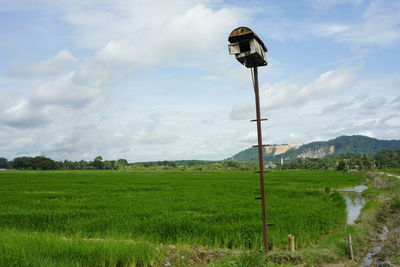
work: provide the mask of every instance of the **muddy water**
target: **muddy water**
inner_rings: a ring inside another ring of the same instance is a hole
[[[365,203],[365,201],[362,197],[362,192],[368,188],[368,187],[364,185],[360,185],[360,186],[351,187],[338,190],[341,192],[341,193],[346,202],[347,218],[347,224],[352,225],[356,220],[361,212],[361,210]]]
[[[365,267],[370,266],[373,262],[373,257],[381,251],[382,247],[383,246],[378,245],[378,246],[373,247],[372,251],[365,256],[360,266],[361,267]],[[388,234],[389,232],[387,227],[385,225],[380,236],[380,240],[383,241],[387,239],[388,238]],[[390,265],[390,263],[386,263],[389,265]]]

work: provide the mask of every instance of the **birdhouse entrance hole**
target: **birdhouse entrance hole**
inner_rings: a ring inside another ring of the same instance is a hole
[[[241,53],[246,52],[251,50],[250,47],[250,43],[249,41],[245,41],[243,42],[239,42],[239,46],[240,50]]]

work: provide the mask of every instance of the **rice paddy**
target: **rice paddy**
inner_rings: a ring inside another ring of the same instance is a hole
[[[55,249],[42,257],[48,267],[54,262],[65,263],[78,262],[77,266],[94,266],[87,255],[102,262],[99,266],[116,264],[121,260],[130,264],[147,265],[161,254],[148,244],[177,244],[240,249],[261,249],[261,223],[259,195],[259,179],[257,174],[239,171],[200,172],[166,170],[161,171],[5,171],[0,173],[0,256],[0,264],[12,263],[18,248],[24,248],[25,253],[34,253],[34,248],[29,248],[29,244]],[[266,174],[266,189],[268,222],[276,225],[269,228],[270,243],[275,247],[285,247],[288,234],[295,234],[298,247],[305,247],[344,226],[346,222],[345,200],[333,189],[361,184],[361,175],[327,171],[275,171]],[[112,240],[128,240],[133,242],[119,242],[113,241],[98,243],[84,241],[97,239]],[[69,259],[61,258],[61,254],[76,255]],[[108,259],[94,256],[98,254],[109,255]],[[13,236],[18,242],[11,242]]]

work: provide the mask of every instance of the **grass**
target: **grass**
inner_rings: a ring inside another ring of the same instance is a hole
[[[0,266],[56,266],[133,266],[150,266],[156,262],[160,257],[160,252],[153,247],[145,243],[141,242],[136,243],[130,242],[121,242],[114,240],[87,240],[79,238],[61,238],[55,234],[31,232],[23,232],[12,230],[0,231]]]
[[[30,243],[41,244],[46,248],[54,247],[66,251],[43,256],[50,261],[42,266],[52,266],[51,261],[61,254],[74,255],[81,253],[82,257],[76,256],[77,262],[83,266],[97,266],[87,262],[85,257],[100,259],[104,267],[107,259],[95,255],[104,254],[106,258],[124,260],[129,255],[136,255],[131,259],[127,258],[126,262],[135,263],[142,253],[125,252],[125,245],[131,251],[135,251],[137,244],[143,247],[148,241],[154,244],[184,244],[214,247],[259,250],[261,245],[260,203],[253,198],[259,197],[259,182],[257,174],[236,171],[222,172],[130,171],[58,171],[50,172],[28,171],[5,171],[0,173],[1,195],[0,225],[1,233],[0,246],[1,250],[14,247],[17,251]],[[323,236],[345,225],[345,200],[337,193],[328,193],[337,188],[361,184],[361,175],[326,171],[277,171],[266,174],[267,208],[269,222],[276,225],[269,228],[269,238],[274,247],[285,247],[288,234],[295,234],[298,247],[304,247],[319,240]],[[109,245],[84,241],[88,238],[98,238],[128,240],[135,240],[135,244],[124,244],[119,247],[114,243]],[[20,243],[7,242],[7,238],[13,235],[21,239]],[[69,237],[77,239],[73,245],[59,237]],[[151,258],[155,258],[150,247],[145,252]],[[27,248],[22,250],[35,255],[39,252]],[[10,252],[10,261],[20,258]],[[42,236],[51,236],[44,239],[48,246],[40,241]],[[0,260],[8,260],[0,252]],[[143,260],[145,266],[150,260]],[[24,233],[34,233],[27,237]],[[110,247],[117,247],[115,251]],[[114,251],[112,255],[108,251]]]
[[[224,258],[212,266],[282,266],[286,265],[291,266],[299,265],[314,266],[323,266],[330,263],[338,265],[353,266],[356,262],[360,263],[367,253],[371,252],[374,246],[381,244],[383,246],[378,258],[387,260],[397,267],[400,263],[400,217],[398,216],[400,209],[400,180],[397,178],[389,177],[375,173],[366,173],[364,182],[368,184],[369,188],[363,193],[368,202],[364,205],[361,214],[354,225],[347,226],[329,235],[322,237],[318,243],[296,252],[292,253],[283,250],[273,251],[266,256],[255,251],[234,255]],[[348,259],[348,249],[347,238],[350,233],[352,236],[355,262]],[[389,230],[388,240],[384,242],[379,241],[382,230],[385,225]],[[394,173],[392,170],[387,173]]]

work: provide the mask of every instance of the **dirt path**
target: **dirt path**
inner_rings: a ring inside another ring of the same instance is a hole
[[[381,172],[377,172],[381,175],[385,175],[398,178],[399,180],[400,178],[400,176],[388,173]]]

